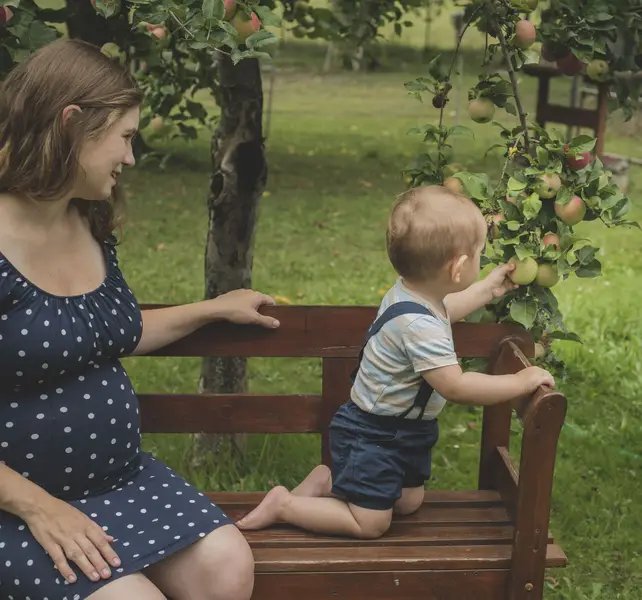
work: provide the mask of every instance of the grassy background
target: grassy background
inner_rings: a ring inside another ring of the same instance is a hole
[[[395,276],[386,261],[383,234],[387,213],[395,194],[405,187],[400,172],[420,146],[417,139],[406,134],[410,127],[436,121],[438,111],[407,96],[403,83],[422,73],[423,24],[417,16],[418,27],[385,46],[383,71],[372,74],[340,72],[321,75],[325,45],[288,39],[276,55],[276,78],[265,77],[266,98],[272,84],[273,100],[268,141],[269,181],[261,204],[254,263],[254,287],[286,302],[308,304],[376,304]],[[636,289],[642,274],[641,234],[633,230],[608,231],[594,223],[581,226],[598,243],[605,274],[596,280],[569,280],[555,288],[569,325],[583,337],[585,344],[559,344],[557,348],[570,367],[570,378],[561,385],[569,400],[569,411],[559,448],[552,512],[552,530],[571,560],[568,569],[549,573],[547,600],[642,599],[642,518],[637,507],[641,494],[642,354],[640,346],[642,322]],[[206,131],[196,143],[167,145],[175,154],[164,172],[153,166],[139,167],[126,175],[130,194],[130,219],[120,256],[122,267],[140,302],[192,302],[203,297],[203,253],[207,224],[205,201],[209,178],[209,139]],[[177,436],[146,436],[144,444],[198,485],[212,489],[267,489],[276,482],[291,485],[301,479],[320,457],[317,436],[251,436],[244,464],[233,465],[223,457],[213,461],[208,472],[191,470],[188,463],[189,437]],[[468,488],[476,485],[480,421],[478,412],[448,405],[443,414],[442,437],[435,458],[433,488]],[[285,359],[251,359],[251,392],[320,392],[320,361]],[[197,359],[128,359],[131,376],[140,391],[194,391],[200,366]],[[461,113],[458,119],[476,132],[476,139],[456,146],[456,161],[466,166],[496,171],[501,158],[492,155],[482,163],[483,152],[497,139],[495,127],[474,125]],[[622,125],[615,116],[609,126],[606,150],[623,154],[639,152],[633,124]],[[465,107],[466,90],[474,83],[481,37],[473,31],[467,43],[460,107]],[[454,38],[447,11],[431,27],[430,44],[448,51]],[[632,166],[630,193],[638,220],[642,171]],[[523,76],[519,82],[529,111],[533,113],[536,82]],[[569,81],[556,81],[552,93],[561,102],[567,103]],[[448,123],[456,123],[456,99],[449,106]],[[509,125],[515,118],[498,110],[497,119]]]

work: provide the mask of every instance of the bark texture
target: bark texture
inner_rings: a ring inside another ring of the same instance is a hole
[[[267,180],[267,167],[262,126],[263,98],[261,71],[257,59],[244,59],[235,66],[227,55],[221,55],[218,64],[218,83],[216,93],[221,110],[220,124],[211,141],[212,172],[207,203],[209,220],[205,257],[205,297],[209,299],[235,289],[251,287],[255,228],[258,204]],[[200,387],[202,391],[214,393],[241,393],[246,391],[246,360],[242,358],[206,358],[203,363]],[[235,452],[243,454],[244,436],[224,436],[197,434],[193,466],[205,467],[205,456],[209,451],[220,452],[224,444],[230,443]]]

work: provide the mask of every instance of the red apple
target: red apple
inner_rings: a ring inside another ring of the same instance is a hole
[[[251,35],[259,31],[261,24],[260,20],[254,11],[250,14],[252,18],[248,19],[243,11],[237,11],[236,13],[229,23],[237,30],[239,40],[243,42]]]
[[[557,58],[557,51],[554,45],[547,42],[545,42],[542,47],[541,55],[543,59],[547,62],[555,62]]]
[[[8,6],[3,6],[1,7],[0,8],[0,25],[8,23],[12,18],[13,17],[13,13],[10,7]]]
[[[560,250],[560,243],[559,236],[554,233],[548,233],[543,237],[542,241],[545,248],[549,245],[553,245],[558,250]]]
[[[505,216],[503,213],[499,213],[492,216],[491,221],[489,226],[489,230],[490,238],[494,240],[498,238],[500,234],[500,229],[499,225],[501,221],[505,220]]]
[[[593,161],[592,155],[590,151],[574,154],[570,149],[567,144],[564,149],[567,161],[568,166],[573,170],[577,171],[583,169]]]
[[[515,33],[512,42],[515,47],[522,49],[527,49],[535,43],[537,35],[535,27],[532,22],[526,19],[518,21],[515,28]]]
[[[151,33],[157,38],[162,39],[166,37],[167,33],[164,27],[159,26],[152,29]]]
[[[575,194],[568,203],[564,204],[556,202],[554,206],[555,213],[561,221],[570,226],[576,225],[583,220],[587,209],[586,205],[582,199]]]
[[[565,56],[557,59],[556,63],[558,68],[566,75],[571,76],[577,74],[581,72],[585,65],[582,61],[575,56],[572,52],[568,52]]]
[[[224,7],[225,9],[224,20],[229,21],[236,14],[237,8],[237,4],[236,0],[224,0]]]

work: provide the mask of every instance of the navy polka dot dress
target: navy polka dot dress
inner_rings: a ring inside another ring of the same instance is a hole
[[[67,583],[21,519],[0,509],[0,600],[82,600],[118,577],[134,573],[190,545],[214,530],[233,522],[205,497],[154,457],[140,450],[140,424],[137,397],[119,359],[135,350],[143,329],[140,309],[119,268],[114,244],[104,243],[108,274],[99,288],[82,296],[62,297],[49,294],[28,281],[0,253],[0,461],[55,496],[81,510],[116,539],[111,544],[123,563],[109,579],[93,582],[70,560],[70,565],[77,575],[77,583]]]

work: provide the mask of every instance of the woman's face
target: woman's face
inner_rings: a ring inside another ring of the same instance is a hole
[[[124,166],[133,166],[135,162],[132,149],[132,139],[138,130],[140,111],[137,107],[129,110],[118,120],[98,139],[85,142],[80,152],[79,159],[79,171],[73,197],[89,200],[107,200],[111,195],[112,190]]]

